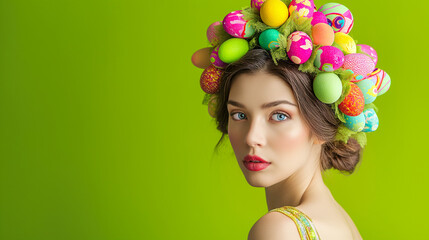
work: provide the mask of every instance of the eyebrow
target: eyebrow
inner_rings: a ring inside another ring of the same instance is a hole
[[[261,107],[263,109],[273,107],[282,104],[287,104],[291,105],[296,106],[296,104],[294,104],[286,100],[277,100],[279,101],[275,101],[263,104]],[[239,107],[243,108],[247,108],[244,105],[238,102],[231,100],[230,100],[226,103],[228,104]]]

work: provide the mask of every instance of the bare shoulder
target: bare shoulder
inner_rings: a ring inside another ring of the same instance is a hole
[[[248,236],[248,240],[296,240],[300,239],[298,231],[294,221],[285,215],[279,212],[269,212],[260,218],[252,227],[250,231]]]

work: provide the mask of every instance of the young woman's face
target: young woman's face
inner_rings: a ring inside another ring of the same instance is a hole
[[[244,174],[247,181],[250,185],[257,187],[268,187],[290,177],[308,163],[313,146],[313,141],[310,137],[310,131],[301,115],[292,91],[288,84],[278,77],[264,72],[244,73],[236,76],[231,86],[227,107],[229,115],[228,126],[228,135],[239,165]],[[266,168],[258,171],[248,169],[243,161],[247,155],[257,156],[270,163]]]

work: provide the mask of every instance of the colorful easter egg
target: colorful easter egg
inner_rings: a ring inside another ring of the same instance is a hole
[[[266,0],[251,0],[251,6],[252,8],[256,8],[256,9],[260,10],[260,9],[262,5],[265,1]]]
[[[332,29],[328,24],[323,23],[319,23],[315,25],[314,25],[311,30],[312,32],[313,42],[315,45],[330,46],[334,43],[335,35]]]
[[[200,78],[200,85],[203,91],[209,94],[213,94],[219,91],[220,78],[222,74],[222,70],[216,67],[212,64],[204,70]]]
[[[220,40],[219,36],[220,34],[219,32],[221,28],[217,27],[222,25],[222,22],[220,21],[218,21],[213,23],[208,27],[206,35],[208,40],[212,46],[216,46],[219,44]]]
[[[215,66],[219,68],[224,68],[229,64],[222,62],[224,61],[220,60],[218,53],[220,46],[218,45],[212,52],[210,56],[210,62]]]
[[[314,9],[315,6],[313,0],[292,0],[290,4],[289,5],[289,12],[291,16],[295,11],[297,13],[297,17],[300,18],[304,18],[302,17],[309,18],[313,17]]]
[[[238,60],[247,53],[249,49],[249,45],[247,41],[247,40],[239,38],[231,38],[222,43],[219,48],[218,55],[221,61],[225,63],[230,63],[234,62]]]
[[[357,47],[361,49],[360,50],[364,53],[368,54],[374,62],[375,66],[377,64],[378,58],[377,51],[376,53],[375,49],[370,46],[361,44],[357,44]]]
[[[263,48],[267,50],[274,49],[280,46],[279,41],[280,34],[278,30],[274,29],[267,29],[260,34],[259,39],[259,45]]]
[[[318,10],[318,11],[323,13],[327,17],[328,23],[333,28],[335,32],[342,32],[346,34],[350,32],[352,28],[354,23],[353,16],[349,9],[343,5],[336,3],[329,3],[322,5]]]
[[[273,27],[278,27],[285,23],[289,16],[288,8],[287,7],[283,1],[279,0],[266,0],[262,5],[260,9],[260,16],[263,22],[267,25]]]
[[[343,113],[349,116],[356,116],[362,113],[364,108],[365,102],[363,94],[359,87],[355,84],[354,83],[350,83],[351,88],[350,91],[345,98],[338,106],[338,107],[341,111]]]
[[[351,53],[353,54],[349,54],[345,55],[345,59],[344,63],[342,67],[344,69],[352,72],[353,74],[353,79],[351,79],[351,82],[357,82],[362,80],[367,77],[372,73],[375,68],[375,64],[374,63],[370,57],[364,54],[358,53]]]
[[[345,57],[344,56],[343,52],[337,48],[332,46],[323,46],[318,49],[316,53],[316,57],[314,61],[314,65],[321,71],[330,72],[334,71],[338,69],[343,65]]]
[[[379,125],[379,121],[378,117],[376,113],[372,108],[365,110],[363,113],[365,117],[365,125],[362,131],[363,132],[373,132],[377,129]]]
[[[313,20],[312,18],[311,25],[313,26],[319,23],[323,23],[328,24],[326,16],[322,13],[317,11],[314,11],[313,16]]]
[[[313,90],[316,96],[320,101],[324,103],[329,104],[336,102],[340,97],[342,92],[342,83],[340,79],[336,74],[332,73],[320,73],[314,78],[313,85]]]
[[[208,110],[209,114],[213,119],[215,116],[217,105],[217,97],[216,95],[213,95],[209,98],[208,103]]]
[[[371,79],[365,79],[363,80],[356,83],[356,84],[360,89],[362,92],[364,97],[365,103],[366,104],[372,103],[376,99],[377,95],[377,89],[375,85]]]
[[[212,47],[206,47],[208,48],[203,48],[196,51],[192,56],[191,60],[194,65],[199,68],[205,69],[206,68],[211,65],[210,59],[210,55],[213,49]]]
[[[286,51],[288,56],[291,61],[297,64],[302,64],[304,63],[311,57],[313,46],[311,39],[306,33],[299,31],[295,31],[288,36],[287,42],[287,46]]]
[[[232,36],[238,38],[248,38],[254,35],[255,31],[254,27],[249,24],[248,21],[244,20],[243,17],[242,10],[237,10],[239,11],[234,11],[225,16],[225,17],[222,22],[223,22],[223,26],[226,32]]]
[[[359,132],[363,130],[365,126],[365,117],[363,113],[363,112],[356,116],[352,116],[344,115],[346,123],[343,123],[347,128],[355,132]]]
[[[368,79],[369,79],[374,83],[377,90],[377,95],[379,96],[383,94],[389,90],[391,84],[391,80],[389,75],[384,71],[378,68],[377,68],[369,75]]]
[[[335,32],[335,37],[334,42],[332,46],[334,46],[340,49],[344,52],[345,56],[347,54],[356,53],[356,44],[352,37],[346,34],[341,32],[337,32],[336,34]]]

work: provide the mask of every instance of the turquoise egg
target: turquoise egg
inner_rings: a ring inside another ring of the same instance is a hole
[[[362,111],[362,113],[356,116],[352,116],[344,115],[345,119],[346,122],[344,124],[347,128],[355,132],[359,132],[363,130],[365,126],[365,116]]]
[[[373,103],[377,96],[377,89],[374,83],[371,79],[365,79],[356,83],[357,86],[359,87],[363,94],[365,102],[365,104]]]
[[[363,113],[365,117],[365,125],[363,130],[361,131],[364,132],[371,132],[375,131],[378,127],[379,125],[379,121],[378,117],[373,109],[368,109],[363,112]]]
[[[265,49],[266,50],[274,49],[280,46],[279,42],[280,32],[275,29],[267,29],[260,34],[259,39],[259,45]]]

